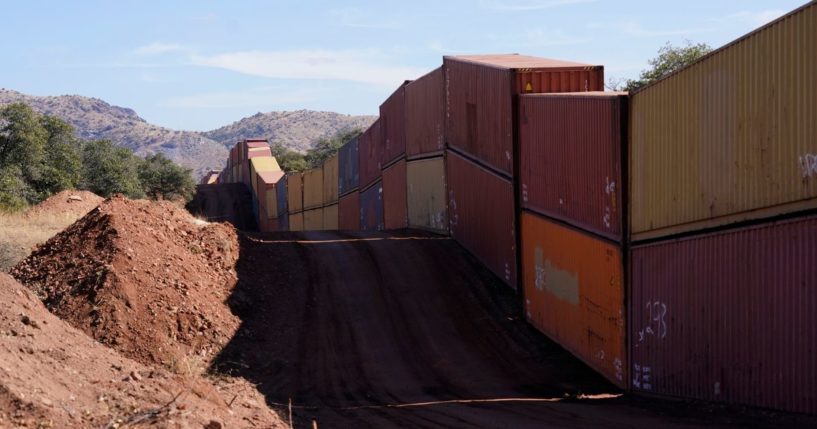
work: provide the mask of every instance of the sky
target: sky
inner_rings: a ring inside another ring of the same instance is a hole
[[[414,79],[441,65],[443,55],[490,53],[515,53],[604,65],[606,78],[635,78],[664,43],[705,42],[717,48],[803,4],[807,0],[695,0],[664,2],[637,0],[562,0],[312,1],[252,1],[164,0],[70,1],[0,0],[2,53],[0,57],[0,87],[35,95],[75,94],[103,99],[111,104],[132,108],[148,122],[176,129],[204,131],[214,129],[258,112],[306,109],[377,115],[379,104],[404,80]]]

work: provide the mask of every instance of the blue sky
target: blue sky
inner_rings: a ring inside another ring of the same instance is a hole
[[[378,105],[402,80],[413,79],[441,64],[442,55],[512,52],[605,65],[607,77],[635,77],[662,44],[687,40],[720,46],[800,5],[806,0],[690,0],[682,2],[587,0],[358,1],[354,2],[308,1],[69,1],[0,0],[4,17],[0,37],[4,42],[0,65],[0,86],[35,95],[76,94],[101,98],[113,104],[133,108],[149,122],[177,129],[210,130],[258,112],[307,108],[353,114],[377,114]]]

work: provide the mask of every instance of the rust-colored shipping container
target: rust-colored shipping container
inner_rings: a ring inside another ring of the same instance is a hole
[[[360,193],[360,230],[365,231],[377,231],[384,230],[383,186],[381,182],[376,182],[372,186]]]
[[[323,166],[323,205],[336,204],[338,200],[338,186],[339,164],[339,156],[336,154],[325,162]]]
[[[294,173],[287,174],[287,204],[289,213],[295,213],[303,211],[304,204],[303,203],[303,174],[299,172]]]
[[[381,122],[379,118],[362,134],[358,137],[359,151],[359,189],[365,189],[380,178],[383,143],[381,128]]]
[[[446,233],[448,229],[447,202],[445,180],[445,165],[443,156],[421,160],[409,161],[406,166],[407,188],[407,214],[408,226],[412,228],[428,229],[433,231]]]
[[[338,211],[338,226],[340,230],[346,230],[355,231],[360,229],[360,221],[361,217],[360,204],[360,194],[357,192],[352,192],[339,198]]]
[[[339,210],[338,203],[330,205],[323,207],[323,230],[339,230]]]
[[[617,241],[622,241],[623,220],[622,175],[622,156],[626,115],[626,93],[595,92],[586,93],[521,95],[519,99],[519,135],[521,206]]]
[[[631,386],[635,390],[658,394],[727,402],[798,412],[817,413],[817,367],[814,356],[817,345],[817,239],[817,216],[633,247],[632,254],[630,311],[631,365]]]
[[[339,196],[358,190],[359,180],[359,136],[350,141],[340,148],[338,156],[339,158],[339,177],[338,182]]]
[[[320,167],[305,171],[303,175],[304,209],[310,209],[323,206],[323,169]]]
[[[515,289],[516,285],[515,210],[513,186],[510,181],[491,172],[453,152],[448,150],[446,164],[448,191],[449,223],[451,236],[459,242],[508,285]]]
[[[405,87],[406,147],[406,153],[409,158],[423,154],[440,153],[444,150],[444,142],[445,106],[443,72],[442,66],[410,83]]]
[[[817,55],[817,3],[812,3],[712,53],[690,66],[632,95],[631,144],[631,227],[634,241],[655,238],[753,219],[759,219],[817,207]]]
[[[405,154],[406,146],[405,100],[405,88],[409,81],[406,81],[379,106],[381,131],[383,138],[382,165],[386,165],[390,162]]]
[[[513,110],[514,94],[534,93],[603,91],[603,67],[578,63],[517,55],[476,55],[472,56],[444,56],[446,108],[446,140],[448,144],[480,160],[494,169],[510,177],[514,175],[514,123]]]
[[[407,228],[407,183],[406,160],[401,160],[382,171],[384,218],[384,224],[386,230]]]
[[[278,218],[277,186],[285,174],[281,171],[275,171],[273,172],[258,172],[256,177],[257,189],[256,193],[259,206],[262,207],[269,218]]]
[[[315,208],[317,209],[306,210],[303,212],[304,224],[304,231],[314,231],[323,230],[323,208]]]
[[[299,212],[297,213],[289,213],[288,219],[289,225],[289,231],[304,231],[304,212]]]
[[[628,379],[625,334],[625,297],[622,250],[619,246],[527,212],[521,214],[522,267],[526,317],[531,324],[620,387],[626,388]]]

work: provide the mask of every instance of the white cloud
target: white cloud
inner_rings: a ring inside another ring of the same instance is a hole
[[[480,4],[482,8],[499,11],[529,11],[547,9],[555,7],[586,3],[592,3],[598,0],[481,0]]]
[[[340,51],[318,50],[298,50],[294,51],[251,51],[227,53],[208,56],[193,55],[190,60],[197,65],[225,69],[245,74],[277,79],[308,79],[349,81],[389,87],[398,85],[406,79],[412,79],[425,73],[422,69],[389,64],[389,59],[375,51],[346,50]]]
[[[732,14],[727,17],[727,20],[745,22],[757,27],[764,25],[784,15],[786,12],[785,10],[769,9],[771,10],[751,11],[742,11]]]
[[[291,104],[301,104],[321,99],[321,96],[325,96],[325,90],[319,89],[284,87],[261,87],[234,91],[224,91],[174,97],[165,100],[160,103],[161,106],[170,107],[211,109],[224,108],[270,107]]]
[[[355,28],[378,29],[395,29],[403,26],[398,20],[382,16],[378,16],[366,9],[350,7],[348,8],[336,9],[329,12],[330,19],[341,26]]]
[[[653,30],[644,28],[640,23],[632,20],[626,20],[615,23],[607,24],[597,24],[588,26],[591,28],[598,28],[614,30],[629,36],[638,37],[666,37],[683,36],[704,33],[714,31],[712,27],[696,27],[677,29],[673,29]]]
[[[172,44],[155,42],[150,44],[141,46],[137,48],[133,52],[134,54],[146,56],[152,56],[178,52],[185,50],[185,48],[178,44]]]

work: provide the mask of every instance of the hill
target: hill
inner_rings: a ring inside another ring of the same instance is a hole
[[[338,131],[358,127],[365,128],[375,120],[373,116],[352,116],[330,112],[300,111],[260,113],[215,130],[204,132],[174,130],[148,123],[132,109],[112,105],[100,99],[74,95],[48,96],[33,96],[6,89],[0,89],[0,106],[16,102],[24,102],[40,113],[59,117],[74,126],[79,137],[87,140],[108,139],[119,145],[130,148],[143,157],[160,151],[176,162],[194,170],[194,176],[198,178],[211,168],[220,168],[227,156],[227,148],[242,138],[265,137],[298,151],[306,151],[317,138],[330,136]]]

